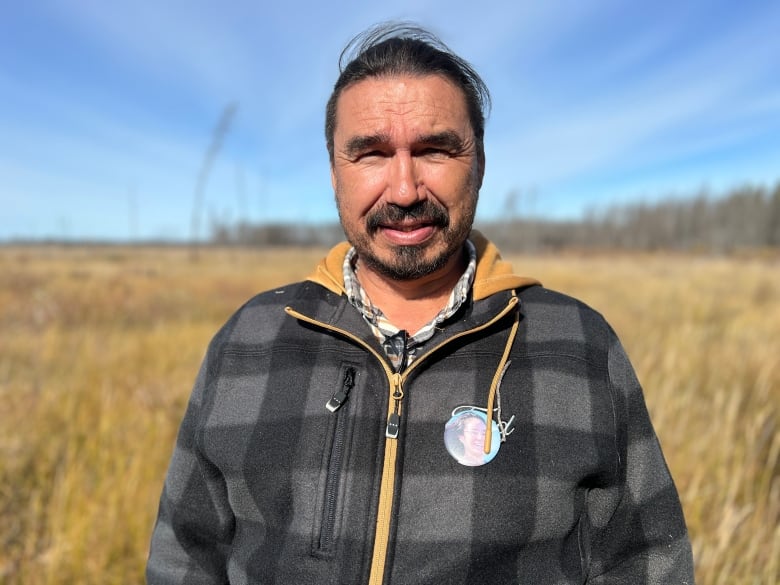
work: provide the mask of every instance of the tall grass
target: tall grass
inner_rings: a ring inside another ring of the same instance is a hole
[[[0,569],[0,583],[33,585],[140,583],[165,469],[194,376],[208,340],[228,315],[254,292],[305,276],[323,252],[202,249],[196,257],[181,249],[0,247]],[[622,255],[572,256],[511,258],[519,272],[538,277],[547,285],[582,298],[603,312],[617,329],[645,387],[649,407],[682,498],[694,546],[698,584],[775,585],[780,578],[780,435],[778,428],[780,392],[780,272],[773,258],[719,258]]]

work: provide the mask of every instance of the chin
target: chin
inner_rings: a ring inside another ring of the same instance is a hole
[[[390,251],[391,259],[380,258],[371,253],[363,257],[366,264],[372,269],[391,279],[401,281],[415,280],[437,272],[446,266],[451,256],[444,251],[435,254],[428,250],[429,246],[425,245],[418,245],[414,246],[397,246]]]

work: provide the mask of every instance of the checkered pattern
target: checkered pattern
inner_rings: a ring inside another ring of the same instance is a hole
[[[361,313],[392,363],[395,370],[400,371],[410,364],[416,358],[418,348],[432,337],[436,331],[444,322],[455,314],[468,297],[475,276],[477,255],[475,245],[468,239],[465,246],[467,257],[467,266],[455,286],[442,310],[429,322],[412,335],[400,330],[389,321],[380,308],[372,304],[366,292],[360,284],[355,272],[356,268],[357,254],[353,247],[348,251],[343,264],[343,277],[348,300]]]
[[[520,290],[520,327],[500,389],[505,418],[516,415],[515,429],[490,463],[476,468],[460,465],[446,452],[442,432],[454,406],[484,403],[518,308],[483,330],[475,330],[507,308],[512,291],[496,291],[482,300],[467,301],[443,333],[421,344],[416,362],[404,375],[403,414],[398,436],[393,505],[383,583],[387,585],[446,584],[693,584],[691,553],[679,501],[646,410],[640,387],[616,336],[599,314],[573,299],[536,285]],[[165,482],[147,568],[148,585],[177,584],[366,584],[373,556],[379,487],[385,452],[389,386],[384,354],[369,325],[344,295],[309,280],[260,294],[235,314],[212,341],[186,411]],[[349,386],[348,397],[334,413],[324,408],[329,398]],[[474,289],[492,281],[489,274],[475,279]]]

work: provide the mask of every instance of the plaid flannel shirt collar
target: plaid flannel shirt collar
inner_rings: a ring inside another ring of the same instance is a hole
[[[343,277],[348,300],[363,316],[391,359],[395,357],[397,344],[388,343],[388,340],[398,335],[400,330],[389,321],[379,307],[373,305],[359,282],[355,273],[357,254],[353,246],[347,253],[343,265]],[[444,307],[435,317],[406,340],[406,351],[411,353],[413,358],[414,348],[432,337],[437,326],[456,313],[469,295],[475,276],[477,259],[476,248],[470,240],[466,240],[465,244],[468,260],[466,269],[454,287]]]

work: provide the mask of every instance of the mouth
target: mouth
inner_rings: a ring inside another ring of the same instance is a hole
[[[367,227],[370,234],[380,234],[391,242],[398,245],[418,245],[423,243],[435,234],[437,230],[446,229],[449,219],[446,211],[428,199],[408,208],[403,208],[393,205],[386,206],[378,210],[369,216],[367,222]]]
[[[379,224],[378,231],[386,238],[392,242],[399,245],[418,245],[423,243],[430,238],[439,227],[435,221],[424,221],[416,220],[414,221],[409,221]]]

